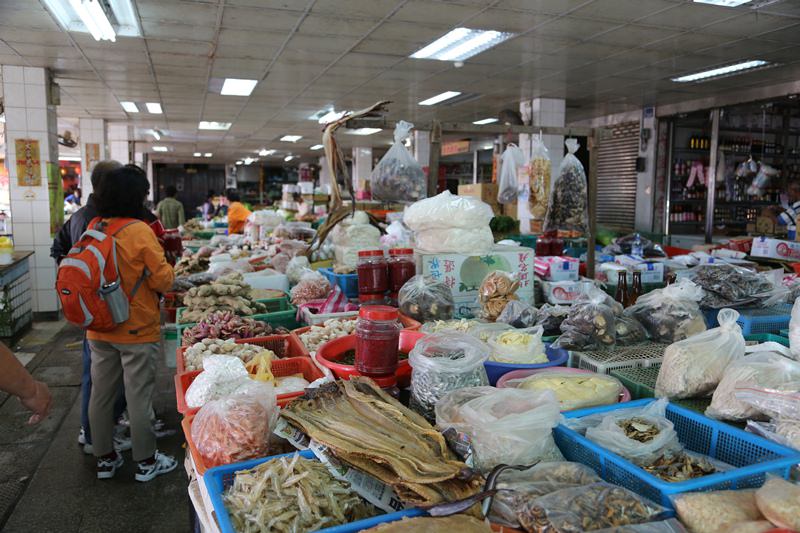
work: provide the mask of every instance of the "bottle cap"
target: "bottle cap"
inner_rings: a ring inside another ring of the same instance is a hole
[[[360,308],[359,313],[359,318],[364,318],[369,320],[384,321],[399,320],[399,309],[390,306],[380,305],[365,305]]]

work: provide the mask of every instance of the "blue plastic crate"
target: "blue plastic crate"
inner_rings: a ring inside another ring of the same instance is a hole
[[[786,329],[781,329],[780,332],[779,332],[781,336],[786,337],[788,340],[789,334],[789,330],[788,328]]]
[[[719,309],[712,309],[708,310],[702,310],[707,328],[710,329],[715,328],[719,326],[718,317]]]
[[[800,462],[800,452],[777,444],[758,436],[706,417],[698,413],[671,403],[667,407],[666,417],[673,422],[680,441],[688,450],[709,456],[736,467],[732,470],[681,482],[670,483],[653,476],[630,462],[598,445],[562,424],[554,428],[554,438],[566,460],[581,462],[591,467],[606,481],[618,484],[669,508],[674,509],[669,497],[683,492],[748,488],[762,486],[767,472],[788,479],[791,468]],[[579,418],[588,415],[647,405],[656,400],[645,399],[621,404],[579,410],[563,413],[566,418]]]
[[[358,298],[358,278],[357,274],[340,274],[334,273],[332,268],[320,268],[319,272],[328,279],[332,286],[338,285],[347,298]]]
[[[739,310],[740,316],[737,322],[741,327],[744,335],[764,333],[778,333],[779,331],[788,327],[791,316],[792,304],[780,304],[775,306],[763,308],[749,308]]]
[[[221,466],[210,469],[204,474],[203,479],[215,512],[216,517],[222,533],[236,533],[222,498],[225,489],[233,484],[234,476],[237,471],[250,469],[268,460],[293,455],[293,452],[270,457],[251,460],[234,464]],[[426,513],[422,510],[415,508],[388,514],[380,515],[351,523],[318,530],[319,533],[352,533],[373,527],[379,524],[399,520],[405,517],[412,517],[421,516]],[[314,453],[309,450],[298,452],[303,458],[315,459]]]

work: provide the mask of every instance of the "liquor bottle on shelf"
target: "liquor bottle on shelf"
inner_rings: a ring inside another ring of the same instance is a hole
[[[630,302],[630,296],[628,291],[627,276],[627,270],[619,272],[618,277],[618,282],[615,294],[615,300],[620,303],[624,307],[628,307]]]

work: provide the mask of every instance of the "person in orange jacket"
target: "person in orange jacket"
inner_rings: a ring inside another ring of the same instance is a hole
[[[123,381],[130,424],[133,459],[138,462],[135,480],[144,482],[175,469],[177,465],[175,459],[156,451],[156,438],[151,425],[152,399],[155,382],[156,362],[160,352],[160,331],[159,294],[171,289],[174,278],[173,270],[166,261],[164,252],[151,228],[145,222],[135,221],[121,230],[115,235],[117,259],[123,290],[130,296],[137,281],[144,276],[144,280],[131,302],[128,320],[112,330],[103,332],[88,331],[87,336],[90,345],[92,389],[89,408],[94,454],[97,458],[97,478],[102,479],[112,478],[124,459],[113,447],[114,426],[113,405],[120,386]],[[134,165],[127,165],[110,173],[96,192],[96,205],[99,217],[106,221],[122,218],[138,219],[149,187],[145,172]]]
[[[239,192],[233,189],[228,189],[226,192],[226,197],[229,203],[227,215],[228,219],[228,234],[242,234],[248,217],[251,213],[251,211],[241,203]]]

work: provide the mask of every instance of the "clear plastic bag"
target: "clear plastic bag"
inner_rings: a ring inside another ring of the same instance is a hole
[[[756,491],[755,498],[758,509],[771,523],[778,527],[794,530],[800,530],[800,486],[775,476],[770,476],[762,487]]]
[[[278,416],[277,398],[272,385],[266,385],[253,394],[239,394],[208,402],[199,410],[192,423],[191,430],[192,438],[199,453],[204,459],[207,468],[270,455],[270,435],[275,426]]]
[[[529,210],[533,220],[544,221],[548,207],[552,168],[549,156],[548,151],[543,142],[541,136],[534,136],[532,142],[532,151],[531,160],[528,166],[528,178],[530,190],[528,198]]]
[[[403,314],[423,323],[438,320],[449,320],[453,318],[455,306],[451,289],[447,285],[428,276],[415,275],[404,284],[398,293],[398,301],[400,310]]]
[[[550,335],[559,334],[562,322],[568,317],[571,307],[566,305],[558,305],[544,304],[537,310],[534,325],[541,325],[543,328],[544,335]]]
[[[627,346],[640,343],[647,340],[647,333],[643,326],[636,319],[631,316],[616,317],[615,325],[616,343],[622,346]]]
[[[719,327],[698,334],[672,344],[666,348],[655,386],[655,397],[675,399],[702,397],[710,395],[718,385],[728,365],[744,357],[745,349],[745,341],[740,328],[736,321],[740,315],[736,310],[724,309],[718,313]]]
[[[536,391],[543,390],[551,390],[556,396],[563,411],[618,403],[623,386],[619,380],[611,376],[593,373],[576,373],[554,370],[540,372],[526,377],[507,381],[505,385],[509,387]]]
[[[491,207],[477,198],[468,196],[457,196],[446,190],[438,195],[414,203],[404,211],[403,220],[407,227],[416,232],[431,229],[457,228],[470,229],[488,226],[494,215]]]
[[[536,308],[526,303],[517,300],[507,301],[507,303],[502,311],[496,319],[497,323],[504,323],[516,328],[526,328],[536,325],[538,313]]]
[[[568,316],[561,324],[561,334],[552,345],[555,348],[562,348],[570,350],[582,350],[608,348],[613,348],[616,342],[615,323],[616,317],[613,309],[606,304],[608,295],[595,287],[591,287],[570,309]]]
[[[594,533],[686,533],[686,529],[682,526],[678,520],[674,519],[631,525],[606,528],[599,530],[595,530]]]
[[[756,505],[754,491],[750,490],[723,490],[704,492],[691,492],[679,494],[671,498],[678,516],[683,524],[693,533],[727,533],[733,525],[761,519],[761,514]]]
[[[306,256],[295,256],[288,263],[285,272],[289,282],[292,285],[296,285],[300,280],[304,272],[311,269],[309,261]]]
[[[414,124],[401,120],[396,124],[394,134],[394,143],[373,170],[370,179],[370,185],[372,197],[377,200],[392,202],[411,202],[425,197],[427,185],[424,171],[402,142],[409,136]]]
[[[789,338],[792,357],[796,360],[800,361],[800,297],[794,303],[792,309],[789,327]]]
[[[682,340],[706,330],[705,320],[699,307],[698,302],[703,298],[703,289],[689,280],[683,279],[662,289],[657,289],[639,297],[636,304],[626,309],[624,315],[633,317],[642,324],[652,340],[661,343],[672,343]]]
[[[199,374],[187,389],[185,396],[185,401],[190,408],[199,408],[211,401],[235,394],[246,394],[252,392],[264,391],[263,386],[271,389],[271,385],[250,379],[249,375],[242,360],[235,356],[221,355],[206,356],[203,360],[204,371]]]
[[[434,419],[434,407],[443,396],[451,391],[467,387],[475,387],[488,385],[488,379],[483,363],[489,358],[489,347],[484,343],[465,333],[453,331],[445,331],[425,336],[418,341],[409,355],[409,363],[412,367],[411,386],[411,407],[430,419]]]
[[[779,171],[763,162],[758,164],[758,171],[756,174],[747,190],[747,195],[759,196],[763,196],[767,187],[769,186],[771,180],[779,174]]]
[[[571,138],[565,141],[568,153],[563,159],[558,171],[558,175],[554,181],[550,195],[544,225],[544,231],[564,230],[584,234],[588,232],[588,191],[585,170],[575,154],[579,147],[577,139]]]
[[[518,364],[540,364],[548,362],[542,337],[542,326],[535,326],[531,328],[514,329],[498,332],[489,337],[487,342],[491,350],[490,360],[503,363]]]
[[[701,264],[691,269],[689,279],[702,288],[704,293],[699,305],[705,308],[716,309],[727,307],[754,306],[766,306],[776,304],[784,299],[789,290],[781,285],[772,283],[767,275],[725,263]]]
[[[469,229],[459,228],[427,229],[415,232],[414,237],[415,246],[418,250],[430,253],[447,253],[484,254],[490,251],[494,243],[494,239],[491,229],[487,226]]]
[[[494,322],[510,301],[519,300],[515,294],[520,285],[517,273],[511,273],[499,270],[495,270],[486,275],[479,286],[478,297],[481,307],[480,318]]]
[[[520,522],[526,531],[556,531],[562,533],[571,533],[652,522],[666,517],[668,513],[666,509],[645,498],[626,489],[609,483],[600,482],[592,484],[560,490],[527,502],[519,515]]]
[[[516,389],[499,389],[492,387],[471,387],[450,392],[437,403],[435,409],[437,426],[442,432],[452,428],[468,437],[471,444],[473,464],[480,472],[487,472],[499,464],[524,465],[540,461],[559,460],[563,458],[552,437],[552,428],[558,425],[561,419],[558,402],[551,391],[536,392]]]
[[[331,291],[331,287],[330,283],[320,272],[309,269],[304,269],[300,275],[298,283],[291,289],[290,294],[292,304],[299,305],[315,300],[327,298]]]
[[[518,169],[525,164],[524,154],[520,148],[513,143],[509,143],[502,155],[500,175],[498,179],[498,192],[497,201],[501,204],[509,204],[516,201],[519,187],[518,182]]]
[[[468,324],[466,331],[468,334],[483,342],[488,342],[489,338],[495,335],[499,332],[508,331],[514,329],[510,325],[499,322],[483,322],[473,321]]]

